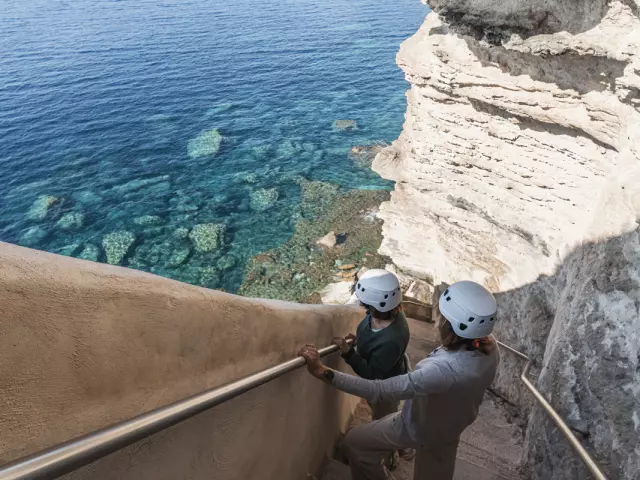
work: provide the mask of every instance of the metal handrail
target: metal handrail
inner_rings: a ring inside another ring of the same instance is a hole
[[[551,405],[529,380],[527,374],[533,361],[525,354],[497,340],[499,345],[527,362],[520,376],[521,380],[524,384],[531,392],[536,400],[543,408],[566,438],[592,475],[598,480],[607,480],[607,478],[594,461],[580,442],[560,416]]]
[[[66,474],[169,427],[174,425],[305,365],[305,360],[299,356],[288,361],[220,387],[215,388],[111,426],[15,461],[0,468],[0,480],[34,480],[54,478]],[[520,376],[521,380],[532,393],[569,442],[596,480],[608,480],[570,429],[550,404],[526,377],[532,362],[528,356],[505,344],[498,341],[499,345],[527,362]],[[332,345],[319,350],[321,358],[338,351],[338,346]]]
[[[301,356],[220,387],[215,388],[143,414],[117,424],[77,438],[62,444],[15,461],[0,468],[0,480],[28,480],[51,479],[73,471],[96,460],[209,409],[285,374],[304,366],[307,362]],[[340,350],[335,344],[319,350],[320,356],[323,357]]]

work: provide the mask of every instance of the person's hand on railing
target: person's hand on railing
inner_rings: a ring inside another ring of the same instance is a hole
[[[322,364],[320,355],[315,345],[311,344],[307,344],[299,351],[298,355],[303,357],[306,361],[308,371],[315,377],[319,379],[324,380],[324,372],[329,369]]]
[[[340,351],[342,355],[346,355],[349,351],[351,347],[350,346],[350,345],[345,338],[341,337],[334,337],[331,343],[339,347]],[[347,339],[355,338],[352,333],[347,336]]]

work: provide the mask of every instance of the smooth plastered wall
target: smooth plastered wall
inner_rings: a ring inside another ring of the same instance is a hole
[[[0,464],[261,370],[293,357],[302,344],[312,342],[325,347],[333,336],[353,331],[363,312],[354,307],[305,305],[249,299],[191,286],[133,270],[77,260],[0,243]],[[304,479],[307,473],[316,473],[349,417],[357,399],[336,392],[300,369],[75,472],[69,478],[170,479]],[[338,366],[338,357],[328,360]]]

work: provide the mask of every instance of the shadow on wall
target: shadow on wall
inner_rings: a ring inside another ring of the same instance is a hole
[[[593,91],[599,92],[606,91],[616,92],[616,79],[623,77],[627,62],[601,56],[569,54],[541,56],[515,50],[508,50],[499,45],[494,45],[494,48],[488,48],[470,37],[464,37],[469,49],[483,66],[495,66],[515,77],[525,75],[536,81],[555,84],[559,88],[565,90],[574,90],[583,95]],[[581,72],[578,77],[575,72]]]
[[[501,322],[496,333],[500,339],[529,355],[537,365],[531,376],[539,375],[537,385],[612,479],[630,480],[640,478],[640,452],[637,445],[640,432],[640,227],[624,235],[595,243],[585,243],[568,255],[552,276],[542,276],[534,283],[498,294]],[[576,480],[590,478],[578,458],[543,410],[532,404],[531,396],[517,379],[523,363],[505,352],[495,387],[496,391],[531,414],[526,437],[525,456],[534,478],[549,480]]]
[[[428,3],[431,8],[453,25],[482,29],[501,28],[511,29],[523,35],[549,34],[564,31],[575,34],[590,30],[599,24],[610,8],[609,0],[557,0],[553,1],[545,0],[429,0]],[[630,6],[637,16],[638,7],[633,0],[623,0],[623,3]]]

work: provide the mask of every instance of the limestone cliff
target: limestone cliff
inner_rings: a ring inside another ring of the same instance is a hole
[[[612,478],[632,480],[640,477],[640,310],[640,2],[636,0],[431,0],[433,10],[418,33],[403,44],[397,58],[411,84],[405,124],[400,138],[374,160],[374,170],[397,183],[390,201],[381,206],[384,240],[379,253],[390,256],[401,270],[437,283],[469,278],[482,282],[500,295],[502,325],[498,335],[535,358],[539,385]],[[532,409],[528,427],[526,460],[535,479],[587,479],[585,471],[560,435],[537,407]],[[505,355],[496,389],[528,411],[533,407],[529,396],[514,377],[522,365]]]

